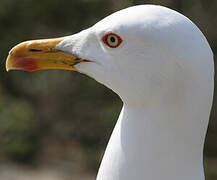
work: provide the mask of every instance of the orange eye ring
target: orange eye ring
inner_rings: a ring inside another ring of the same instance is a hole
[[[113,48],[117,48],[122,42],[122,41],[121,37],[114,33],[109,33],[105,34],[103,38],[102,39],[102,40],[108,47]]]

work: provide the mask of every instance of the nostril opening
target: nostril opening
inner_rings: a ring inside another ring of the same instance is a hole
[[[41,52],[43,50],[36,49],[32,49],[34,48],[28,50],[31,52]]]

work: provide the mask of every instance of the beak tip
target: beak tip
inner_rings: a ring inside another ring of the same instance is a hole
[[[6,71],[8,72],[12,69],[6,66]]]
[[[6,60],[6,62],[5,67],[7,72],[8,72],[12,69],[11,66],[11,59],[10,54],[9,54]]]

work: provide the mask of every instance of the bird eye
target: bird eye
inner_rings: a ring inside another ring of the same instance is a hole
[[[115,48],[119,46],[122,42],[122,39],[117,34],[111,33],[107,33],[102,39],[102,40],[105,44],[111,48]]]

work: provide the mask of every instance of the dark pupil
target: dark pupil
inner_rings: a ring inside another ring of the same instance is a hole
[[[114,43],[116,39],[113,37],[111,37],[110,40],[113,44]]]

